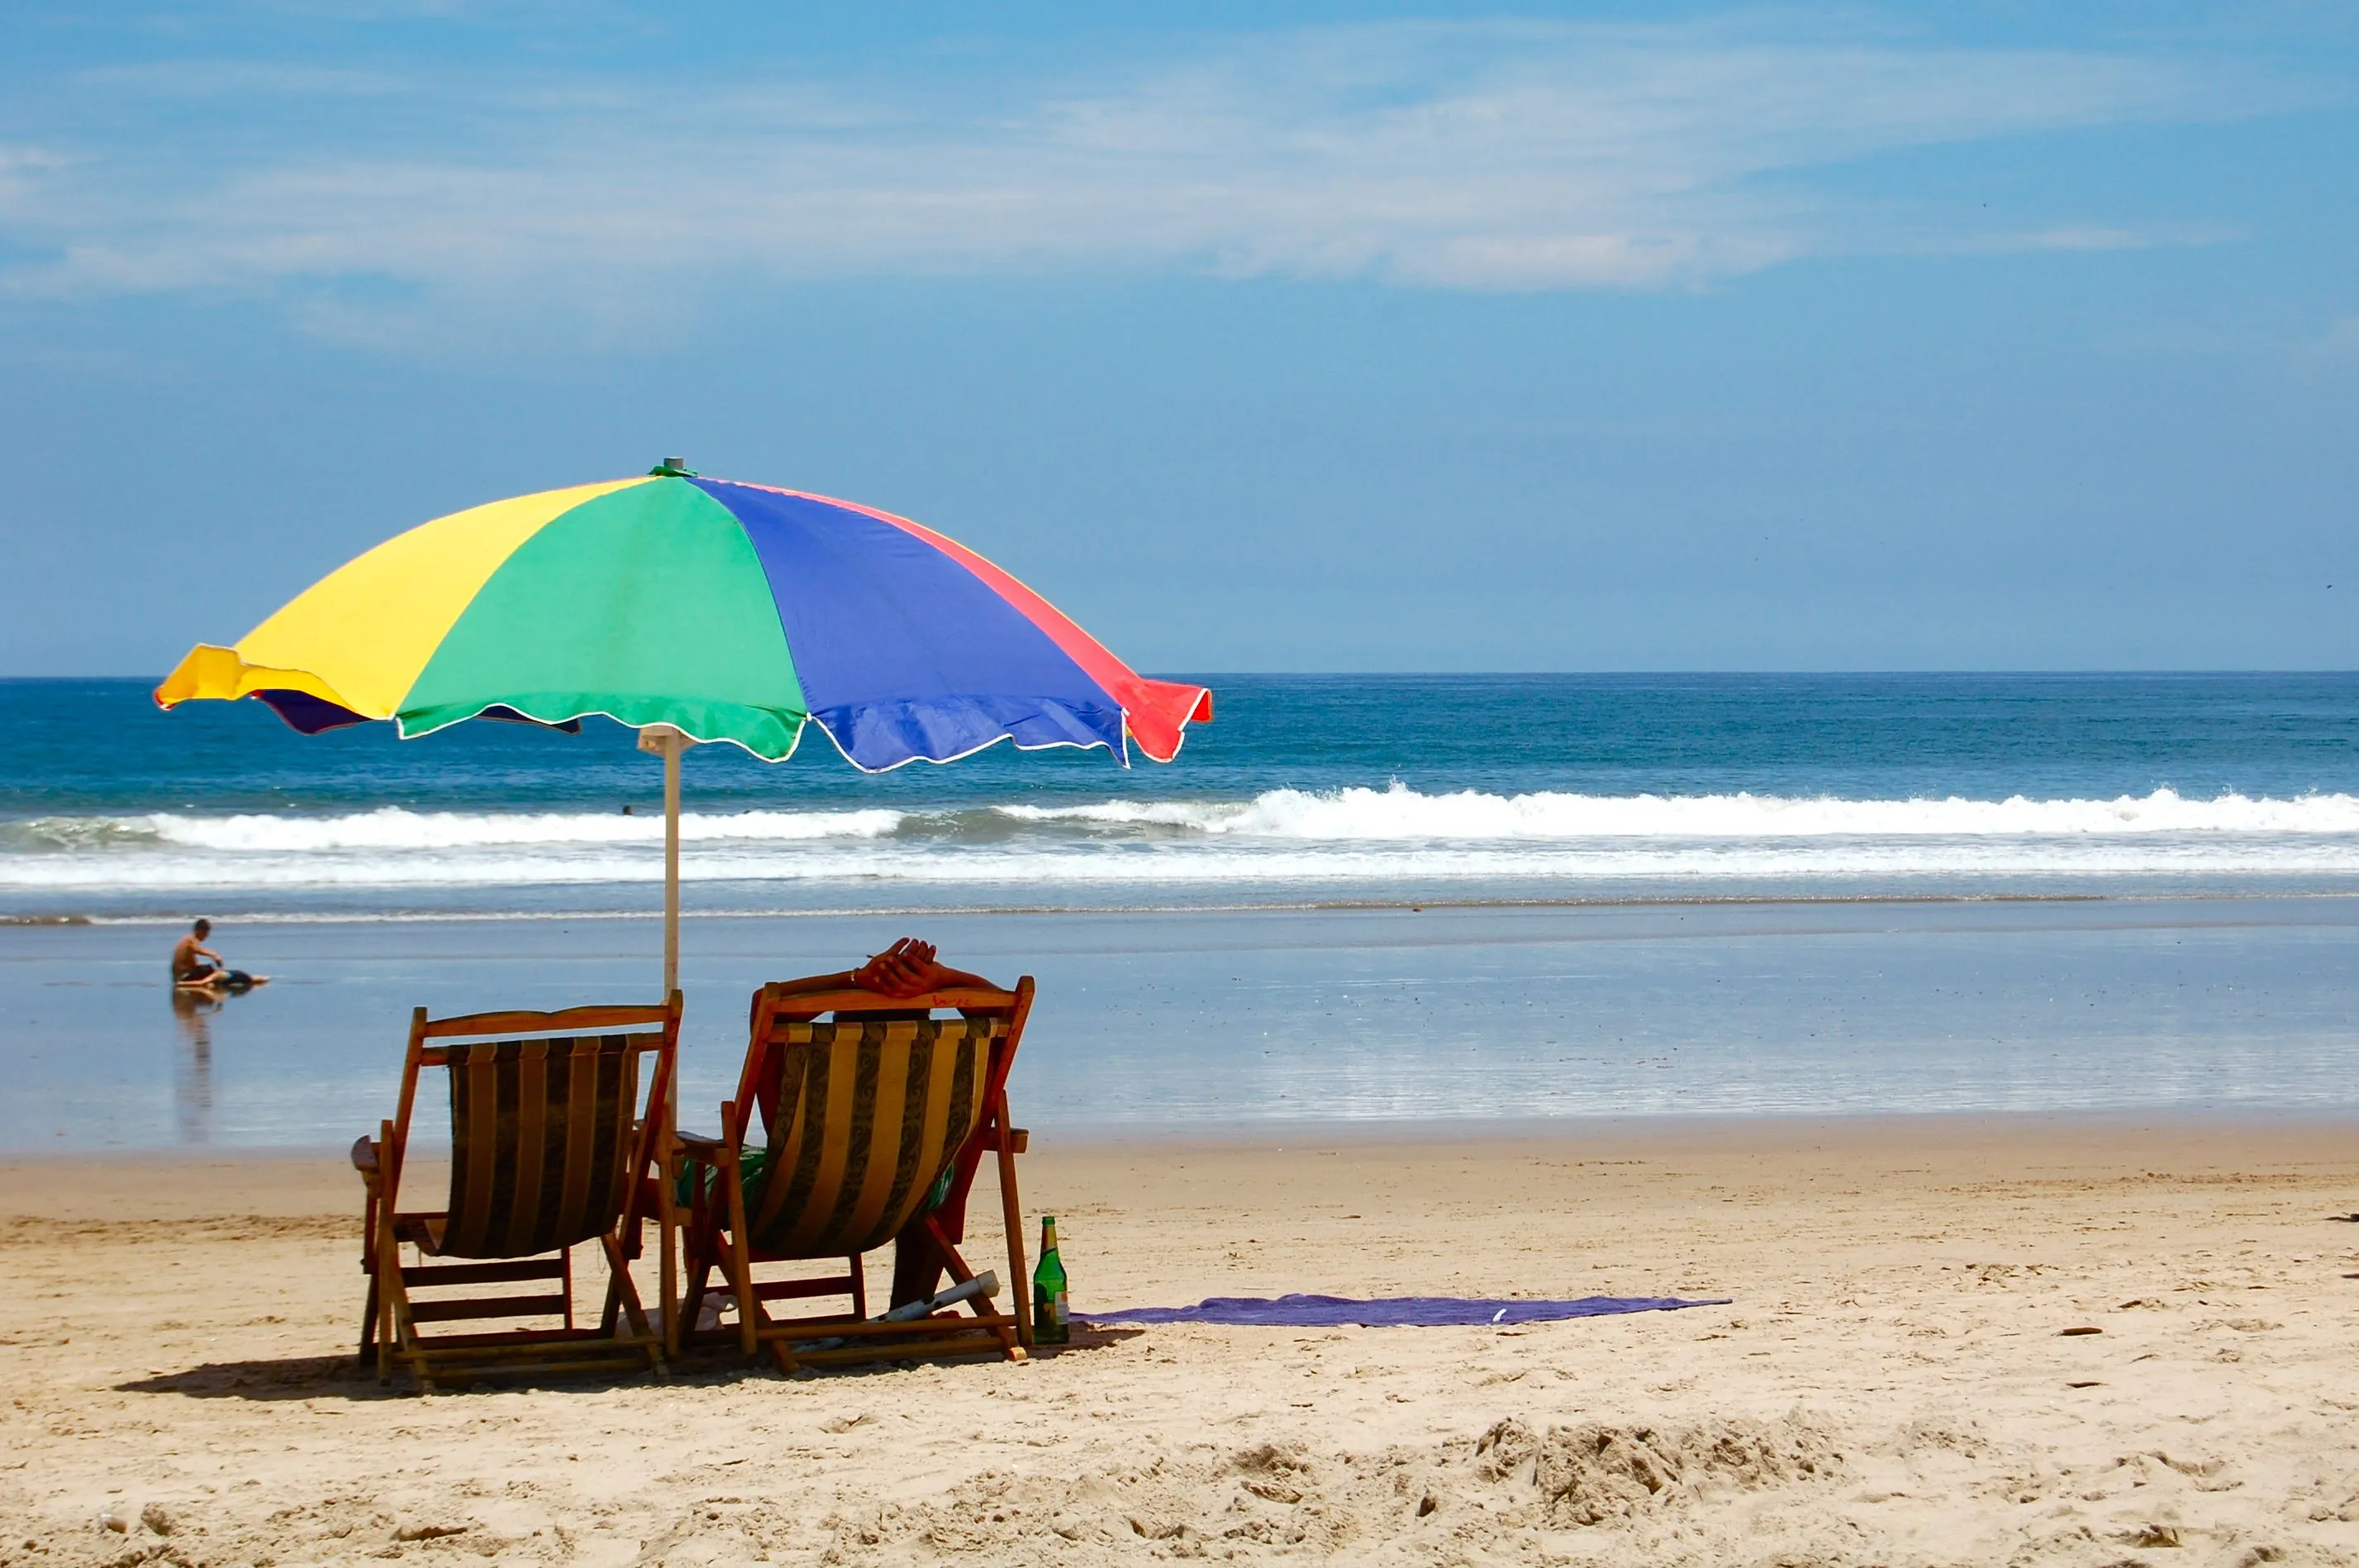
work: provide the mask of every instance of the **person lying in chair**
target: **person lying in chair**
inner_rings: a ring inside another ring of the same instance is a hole
[[[857,989],[900,1000],[912,999],[940,990],[954,989],[999,989],[995,983],[983,977],[940,964],[935,945],[906,935],[854,969],[775,982],[754,994],[750,1013],[757,1019],[765,1000]],[[847,1021],[888,1022],[927,1018],[927,1009],[843,1011],[836,1015]],[[743,1173],[749,1184],[759,1178],[766,1152],[749,1146],[744,1153]],[[679,1201],[690,1202],[691,1183],[684,1173],[679,1184]]]
[[[824,978],[828,985],[848,983],[900,999],[953,988],[999,989],[996,983],[973,973],[946,968],[938,961],[936,946],[906,935],[846,976]],[[937,1250],[918,1235],[908,1235],[897,1242],[892,1303],[896,1305],[929,1297],[940,1278],[941,1260]],[[839,1014],[843,1017],[884,1020],[925,1016],[921,1013],[879,1011]],[[963,1230],[964,1192],[958,1193],[956,1229]],[[788,984],[791,990],[828,989],[816,980]]]
[[[823,1361],[871,1357],[886,1346],[869,1330],[837,1346],[841,1315],[777,1317],[757,1303],[848,1296],[852,1319],[868,1315],[863,1255],[889,1242],[894,1246],[893,1307],[930,1301],[943,1271],[964,1282],[973,1275],[962,1260],[968,1187],[986,1156],[997,1164],[1010,1283],[1026,1281],[1013,1163],[1024,1136],[1007,1128],[1006,1087],[1035,988],[1028,975],[1009,989],[940,963],[933,945],[905,936],[853,969],[765,984],[752,1000],[747,1056],[716,1138],[680,1132],[679,1198],[688,1207],[685,1295],[700,1311],[679,1329],[690,1339],[735,1338],[745,1352],[766,1344],[787,1371],[806,1353]],[[921,1317],[908,1333],[1021,1357],[1024,1318],[1016,1312],[977,1310],[973,1321]],[[832,1263],[836,1273],[755,1281],[754,1266]],[[739,1303],[737,1326],[721,1330],[708,1286],[718,1277]]]

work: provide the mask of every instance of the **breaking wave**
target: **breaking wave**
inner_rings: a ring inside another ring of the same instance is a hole
[[[335,851],[475,849],[522,846],[661,846],[665,827],[661,816],[611,814],[486,814],[424,813],[387,807],[364,813],[331,816],[251,814],[212,816],[155,813],[133,816],[32,819],[10,835],[28,849],[45,843],[65,849],[156,846],[248,854],[307,854]],[[682,814],[683,841],[794,843],[835,838],[871,838],[892,833],[902,819],[900,812],[872,809],[839,812],[752,812],[718,816]]]
[[[2168,789],[2110,800],[1946,799],[1865,800],[1751,795],[1601,796],[1542,792],[1507,796],[1473,791],[1429,795],[1397,785],[1384,791],[1354,787],[1328,792],[1270,791],[1241,803],[1111,801],[1077,806],[1002,806],[995,810],[1026,822],[1190,829],[1206,834],[1310,840],[1455,841],[1606,838],[1714,838],[2103,835],[2150,833],[2261,834],[2359,834],[2359,796],[2338,795],[2277,799],[2226,795],[2209,800],[2188,800]]]
[[[2113,799],[1854,799],[1745,795],[1605,796],[1562,794],[1420,793],[1397,784],[1389,789],[1271,790],[1246,800],[1004,804],[959,809],[690,812],[682,817],[683,874],[695,881],[803,883],[873,881],[956,885],[1306,883],[1620,878],[1907,877],[1925,874],[2359,873],[2359,795],[2186,798],[2168,790]],[[583,813],[443,813],[389,808],[339,816],[173,814],[41,817],[0,824],[0,890],[121,892],[207,888],[450,888],[647,882],[661,877],[660,817]]]

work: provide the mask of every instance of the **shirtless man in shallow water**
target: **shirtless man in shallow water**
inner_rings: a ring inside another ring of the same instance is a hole
[[[191,934],[181,937],[174,946],[170,968],[176,988],[209,990],[225,988],[238,989],[266,983],[266,977],[248,976],[228,969],[218,954],[201,945],[212,930],[209,920],[201,918],[194,922]]]

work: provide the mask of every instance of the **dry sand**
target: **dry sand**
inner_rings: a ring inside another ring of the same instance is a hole
[[[797,1379],[720,1366],[648,1380],[408,1395],[351,1374],[357,1182],[332,1161],[269,1158],[0,1164],[0,1368],[5,1374],[0,1563],[419,1562],[1093,1563],[1186,1558],[1401,1563],[2219,1563],[2359,1562],[2359,1227],[2330,1218],[2359,1206],[2359,1129],[2031,1120],[1635,1128],[1453,1143],[1045,1149],[1025,1161],[1027,1209],[1058,1213],[1081,1301],[1106,1306],[1281,1292],[1730,1295],[1734,1305],[1516,1328],[1291,1331],[1182,1326],[1101,1335],[1027,1366],[980,1363]]]

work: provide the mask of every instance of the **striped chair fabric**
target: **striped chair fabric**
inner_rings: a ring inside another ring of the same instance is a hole
[[[434,1250],[440,1256],[486,1259],[523,1258],[586,1241],[613,1230],[626,1196],[639,1052],[658,1049],[662,1036],[610,1034],[487,1042],[450,1046],[452,1154],[448,1220]]]
[[[995,1018],[781,1023],[773,1038],[780,1057],[779,1096],[759,1191],[748,1199],[747,1232],[753,1247],[766,1256],[786,1259],[856,1255],[885,1244],[914,1217],[982,1119],[993,1049],[1007,1033],[1007,1019]]]

